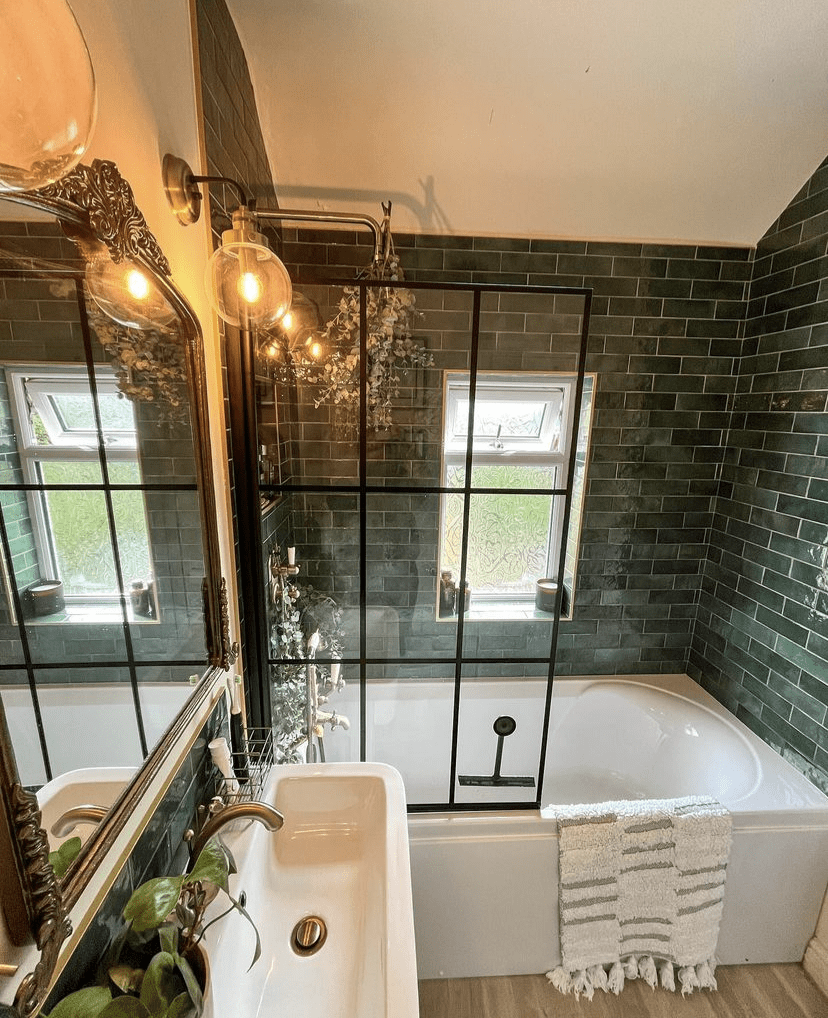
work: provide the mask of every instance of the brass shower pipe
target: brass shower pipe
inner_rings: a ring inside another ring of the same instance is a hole
[[[391,202],[382,204],[384,215],[382,224],[368,214],[311,210],[257,209],[255,200],[249,197],[242,186],[234,179],[221,176],[195,175],[185,161],[168,153],[163,160],[162,174],[166,196],[175,215],[183,225],[191,225],[199,219],[202,199],[202,195],[198,185],[204,183],[220,183],[233,187],[238,193],[241,207],[248,209],[257,220],[271,220],[327,223],[345,225],[349,224],[367,227],[373,233],[374,245],[372,268],[379,268],[390,253],[390,224]]]

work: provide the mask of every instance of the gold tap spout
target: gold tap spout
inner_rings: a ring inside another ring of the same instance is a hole
[[[276,832],[284,825],[284,817],[276,809],[265,803],[257,801],[252,801],[232,804],[225,807],[219,812],[208,818],[201,830],[190,840],[190,862],[186,871],[191,869],[207,842],[226,825],[236,820],[255,820],[272,832]]]

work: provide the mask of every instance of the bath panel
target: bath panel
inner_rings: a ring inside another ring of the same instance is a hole
[[[447,978],[538,973],[559,964],[556,824],[548,807],[557,802],[598,802],[610,799],[714,794],[733,814],[733,839],[718,952],[721,964],[799,962],[814,930],[828,879],[828,798],[687,676],[560,678],[555,683],[541,810],[410,815],[409,825],[419,978]],[[437,731],[451,707],[451,682],[369,682],[367,726],[369,758],[391,762],[404,774],[409,804],[445,795],[446,763],[429,747],[427,719]],[[531,715],[542,701],[542,680],[480,680],[464,683],[458,758],[461,773],[490,773],[497,739],[491,728],[498,716],[508,712],[519,723],[531,728]],[[537,768],[537,739],[505,744],[502,773],[525,774]],[[463,797],[480,796],[476,801],[508,801],[509,793],[525,798],[526,789],[463,788]],[[349,752],[349,732],[325,736],[328,760]]]

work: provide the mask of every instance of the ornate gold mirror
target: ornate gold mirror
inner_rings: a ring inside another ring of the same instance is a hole
[[[198,320],[170,278],[170,267],[113,162],[95,161],[42,190],[5,195],[0,202],[0,789],[0,849],[3,861],[0,897],[9,939],[18,945],[32,935],[43,956],[36,972],[21,984],[16,1003],[24,1015],[35,1011],[66,932],[66,917],[162,761],[164,741],[192,708],[193,682],[229,665],[227,606],[220,566],[209,440],[203,348]],[[81,848],[59,880],[47,857],[72,837],[81,837]],[[92,815],[72,811],[89,803],[100,808]]]

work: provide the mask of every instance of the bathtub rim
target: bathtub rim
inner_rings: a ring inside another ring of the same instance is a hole
[[[828,830],[828,797],[791,764],[764,742],[712,695],[686,673],[669,674],[560,676],[555,678],[553,692],[575,695],[596,684],[624,684],[650,688],[658,692],[675,695],[711,713],[731,728],[747,745],[758,760],[761,771],[759,786],[753,793],[727,806],[733,818],[734,828],[757,831]],[[557,825],[550,804],[537,809],[501,809],[466,811],[408,812],[409,837],[413,840],[468,838],[497,840],[525,837],[557,837]],[[773,786],[778,786],[781,777],[798,789],[805,801],[794,804],[772,801]],[[488,677],[479,679],[474,683],[514,681]],[[540,680],[527,677],[526,682]]]

